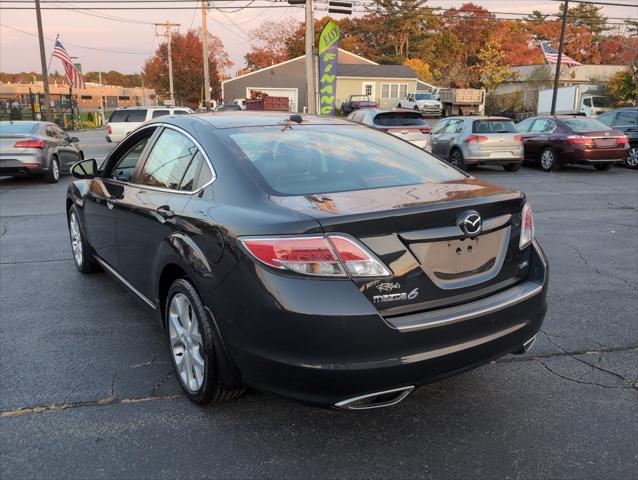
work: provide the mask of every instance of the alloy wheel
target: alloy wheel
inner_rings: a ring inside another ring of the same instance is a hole
[[[462,166],[463,162],[462,156],[458,150],[454,150],[451,155],[450,158],[450,163],[455,166],[459,168]]]
[[[53,159],[51,163],[51,165],[52,173],[53,177],[56,181],[59,180],[60,174],[59,165],[57,160]]]
[[[204,382],[205,360],[202,355],[204,348],[201,334],[199,328],[199,320],[192,305],[187,296],[181,293],[176,293],[171,299],[168,318],[170,339],[173,358],[182,383],[192,394],[200,390]]]
[[[552,151],[548,149],[544,151],[543,152],[541,156],[541,166],[546,170],[550,170],[552,167],[554,163],[554,155]]]
[[[628,158],[626,160],[626,165],[631,168],[638,168],[638,147],[634,146],[633,145],[630,149]]]
[[[78,266],[82,267],[83,259],[83,249],[82,238],[79,223],[79,221],[75,212],[71,212],[69,221],[71,241],[74,258]]]

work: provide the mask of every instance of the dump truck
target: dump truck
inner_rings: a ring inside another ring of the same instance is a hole
[[[245,109],[255,111],[281,111],[288,112],[290,109],[290,99],[287,97],[283,97],[271,96],[266,93],[264,93],[257,91],[251,91],[251,98],[247,98],[245,102]]]
[[[480,89],[460,88],[451,88],[447,89],[440,89],[438,93],[440,103],[441,101],[444,116],[467,115],[483,115],[485,107],[485,90]]]

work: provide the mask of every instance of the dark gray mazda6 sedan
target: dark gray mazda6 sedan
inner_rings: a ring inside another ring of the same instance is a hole
[[[157,119],[137,129],[115,148],[99,170],[94,160],[85,160],[72,167],[77,180],[69,186],[66,205],[74,259],[81,273],[102,268],[117,278],[148,306],[160,313],[176,375],[186,395],[196,403],[219,402],[236,397],[247,387],[282,395],[304,402],[343,409],[367,409],[397,404],[418,386],[473,368],[509,353],[524,353],[531,347],[545,317],[548,276],[547,260],[534,237],[532,210],[523,193],[478,180],[402,140],[343,120],[277,113],[231,112]]]

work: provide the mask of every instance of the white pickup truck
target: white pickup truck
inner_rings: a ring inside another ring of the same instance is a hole
[[[397,106],[400,108],[405,108],[420,111],[425,116],[431,116],[440,117],[442,114],[442,105],[431,93],[427,92],[418,91],[414,93],[408,93],[406,97],[400,100]]]

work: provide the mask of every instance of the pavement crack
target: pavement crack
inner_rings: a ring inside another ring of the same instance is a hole
[[[150,361],[137,364],[129,365],[128,364],[128,368],[134,369],[153,365],[163,365],[168,363],[169,362],[161,361],[159,362],[155,360],[158,358],[159,354],[155,353],[152,357]]]
[[[156,395],[157,390],[165,383],[167,379],[174,375],[172,369],[171,371],[164,375],[154,386],[150,394],[152,396]]]
[[[605,385],[593,382],[581,381],[583,380],[573,378],[559,373],[552,369],[547,364],[537,358],[536,361],[544,367],[548,371],[554,375],[560,378],[570,382],[582,385],[589,385],[596,386],[608,389],[634,389],[634,387],[612,386]]]
[[[566,351],[548,338],[548,341],[559,348],[562,351],[548,354],[531,356],[521,356],[507,357],[496,361],[496,363],[511,363],[528,362],[532,361],[578,355],[599,354],[615,352],[621,352],[634,350],[638,351],[638,344],[619,347],[613,347],[595,350],[583,350],[570,352]],[[541,333],[545,334],[545,332],[541,330]]]
[[[0,238],[2,238],[7,232],[7,226],[3,224],[0,224]]]
[[[44,263],[67,262],[71,262],[74,260],[70,259],[52,259],[50,260],[34,260],[22,261],[4,262],[0,262],[0,265],[15,265],[32,264]]]

